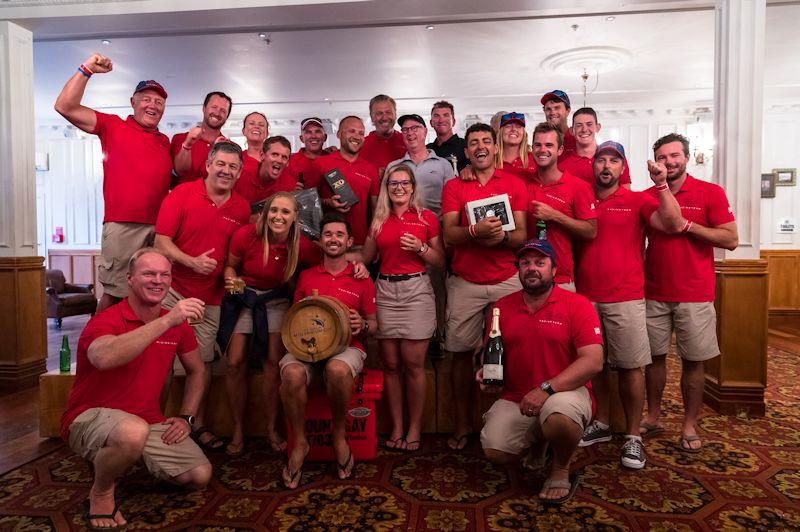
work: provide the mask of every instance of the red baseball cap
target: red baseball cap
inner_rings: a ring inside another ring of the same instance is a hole
[[[152,90],[159,94],[166,100],[168,96],[167,92],[162,85],[154,80],[143,80],[138,83],[134,91],[134,95],[135,94],[142,91],[148,90]]]

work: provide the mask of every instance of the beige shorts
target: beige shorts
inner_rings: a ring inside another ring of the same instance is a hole
[[[121,299],[128,295],[128,286],[126,276],[130,259],[134,252],[141,248],[153,245],[154,235],[154,226],[147,224],[120,222],[105,222],[102,229],[101,246],[101,254],[98,260],[98,270],[97,279],[103,286],[104,293]]]
[[[605,350],[608,364],[613,367],[624,369],[632,369],[641,368],[651,363],[650,346],[647,331],[646,308],[645,299],[611,303],[593,303],[598,314],[603,332]]]
[[[216,345],[216,336],[218,331],[220,319],[220,305],[205,305],[203,319],[199,324],[192,326],[198,345],[199,352],[204,362],[211,362],[215,359]],[[171,287],[162,303],[163,307],[169,309],[173,308],[179,300],[186,299]],[[180,365],[179,359],[176,358],[175,365]]]
[[[673,330],[676,334],[677,352],[682,359],[698,362],[708,360],[720,354],[716,333],[716,314],[713,302],[661,302],[647,299],[646,304],[647,329],[652,356],[667,355]]]
[[[483,416],[484,425],[480,435],[482,448],[496,450],[515,455],[520,454],[534,442],[543,439],[541,426],[552,413],[559,413],[571,419],[583,429],[587,426],[592,416],[592,404],[588,390],[583,386],[575,390],[556,393],[546,399],[538,416],[529,417],[520,414],[519,403],[499,398]]]
[[[266,302],[266,307],[269,333],[279,333],[283,322],[283,318],[290,305],[289,299],[274,299]],[[240,313],[234,328],[233,333],[249,334],[253,333],[252,309],[244,308]],[[263,291],[255,290],[260,294],[265,292]]]
[[[279,362],[281,378],[285,367],[291,364],[300,364],[304,366],[307,378],[306,381],[309,385],[315,377],[319,378],[323,371],[326,363],[331,360],[338,360],[348,365],[354,378],[362,371],[366,357],[366,353],[358,348],[349,347],[342,352],[322,361],[315,363],[308,363],[300,360],[290,353],[283,356]]]
[[[450,276],[447,281],[446,336],[444,350],[452,352],[465,352],[473,350],[479,346],[484,335],[485,315],[488,307],[504,296],[522,289],[517,273],[503,282],[492,285],[483,285],[471,283],[459,276]]]
[[[562,289],[575,293],[576,291],[576,287],[574,281],[569,281],[571,282],[563,283],[559,283],[558,286]]]
[[[377,338],[385,338],[416,340],[428,340],[434,335],[436,328],[436,312],[434,292],[427,274],[422,276],[395,282],[380,278],[375,282],[378,329],[376,334]]]
[[[161,440],[162,435],[169,426],[160,423],[150,425],[150,431],[142,455],[142,459],[149,472],[159,479],[168,480],[209,462],[200,448],[191,438],[187,438],[179,443],[168,445]],[[140,419],[136,416],[118,409],[103,408],[91,408],[80,414],[71,424],[69,430],[69,446],[74,452],[92,462],[97,453],[105,444],[109,435],[118,423],[128,418]]]

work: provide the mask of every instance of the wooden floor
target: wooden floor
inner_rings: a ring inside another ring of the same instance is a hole
[[[43,439],[38,436],[38,389],[33,388],[0,396],[0,474],[4,473],[42,455],[59,446],[61,441],[57,439]],[[770,318],[769,330],[769,345],[800,355],[800,316]],[[79,335],[89,317],[73,317],[64,319],[62,331],[56,329],[48,319],[48,355],[47,366],[48,370],[57,368],[62,334],[68,334],[74,360]]]

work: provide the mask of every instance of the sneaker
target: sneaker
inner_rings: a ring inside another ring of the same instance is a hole
[[[626,440],[621,449],[621,462],[623,466],[633,469],[640,469],[644,467],[646,462],[645,452],[643,443],[640,438],[632,438],[628,437]]]
[[[584,431],[582,438],[579,443],[579,447],[585,447],[600,442],[609,442],[612,438],[612,434],[609,426],[604,427],[597,421],[593,421]]]

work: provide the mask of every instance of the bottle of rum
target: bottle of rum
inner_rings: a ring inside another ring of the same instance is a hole
[[[62,335],[62,342],[59,354],[59,365],[60,373],[70,373],[71,367],[71,352],[69,344],[67,335]]]
[[[488,340],[484,349],[483,362],[483,384],[486,386],[503,387],[504,383],[504,349],[499,324],[500,310],[495,307],[492,312],[492,318],[491,327]]]

